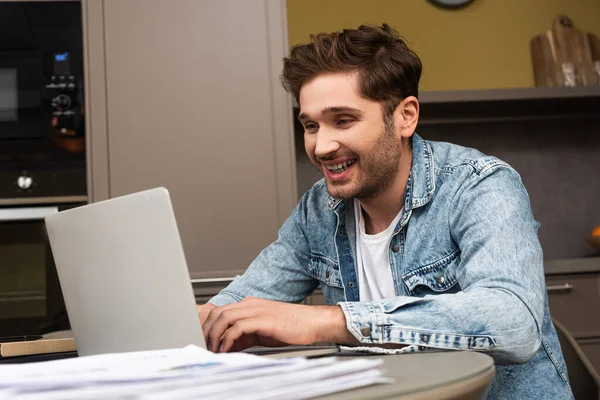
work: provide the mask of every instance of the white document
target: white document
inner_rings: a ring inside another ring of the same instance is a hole
[[[195,346],[179,349],[100,355],[54,361],[15,365],[0,365],[0,399],[44,399],[51,400],[120,398],[158,400],[166,399],[227,398],[261,399],[280,398],[306,398],[386,381],[380,368],[382,361],[369,359],[341,360],[333,358],[324,358],[309,360],[302,358],[274,359],[243,353],[216,354]]]
[[[150,381],[171,379],[196,374],[199,369],[203,374],[216,373],[224,373],[230,370],[276,364],[276,361],[241,353],[216,354],[196,346],[189,346],[179,349],[148,351],[100,355],[37,363],[10,365],[0,365],[0,389],[8,387],[15,388],[41,389],[61,387],[65,385],[81,385],[97,383]]]

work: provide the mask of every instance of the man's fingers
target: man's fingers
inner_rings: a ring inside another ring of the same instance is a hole
[[[222,337],[230,327],[241,320],[250,319],[260,314],[256,307],[238,307],[236,308],[231,308],[221,311],[220,315],[214,320],[206,337],[206,341],[211,351],[218,351]]]
[[[203,335],[206,341],[206,339],[211,326],[214,321],[220,314],[223,308],[224,307],[217,307],[209,311],[206,318],[202,323],[202,324]]]
[[[240,302],[218,307],[218,306],[208,303],[201,305],[197,305],[197,311],[199,315],[203,329],[203,334],[205,338],[210,330],[211,326],[224,310],[235,308],[253,306],[259,305],[269,301],[251,297],[246,297]]]
[[[203,334],[206,340],[209,331],[210,331],[211,327],[214,322],[220,315],[223,311],[240,306],[239,303],[234,303],[227,305],[213,308],[208,312],[206,319],[202,323]]]
[[[258,317],[253,318],[244,319],[234,323],[223,335],[220,345],[216,351],[220,352],[229,352],[238,339],[245,335],[261,335],[261,329],[264,325],[265,320]],[[236,348],[237,352],[243,350],[243,348]]]

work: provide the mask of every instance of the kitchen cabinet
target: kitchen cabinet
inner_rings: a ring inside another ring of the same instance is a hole
[[[596,369],[600,372],[600,317],[598,313],[600,306],[600,258],[589,258],[585,259],[561,260],[548,261],[545,266],[546,272],[546,279],[551,315],[569,330]]]
[[[278,230],[297,202],[291,97],[281,87],[279,80],[283,59],[288,51],[285,0],[261,0],[83,0],[83,6],[87,97],[86,106],[88,129],[88,184],[91,201],[98,201],[158,186],[165,186],[170,192],[191,276],[197,282],[203,285],[203,293],[215,292],[226,284],[229,278],[242,273],[259,252],[277,237]]]

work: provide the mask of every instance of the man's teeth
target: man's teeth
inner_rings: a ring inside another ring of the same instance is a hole
[[[327,169],[335,173],[340,173],[344,171],[356,161],[354,160],[350,160],[336,165],[327,166],[326,165]]]

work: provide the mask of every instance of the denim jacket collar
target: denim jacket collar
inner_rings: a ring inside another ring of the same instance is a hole
[[[410,173],[405,192],[405,213],[415,208],[421,207],[428,203],[432,198],[435,190],[434,163],[432,150],[430,145],[415,133],[412,138],[412,164]],[[329,208],[335,211],[344,200],[328,196],[328,204]]]

